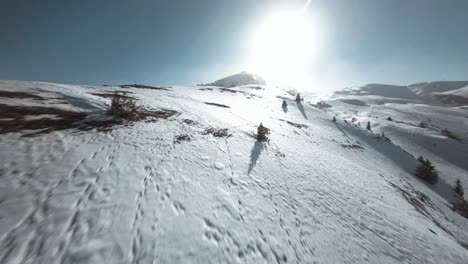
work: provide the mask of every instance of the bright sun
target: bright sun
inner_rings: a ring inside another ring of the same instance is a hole
[[[296,78],[302,78],[309,66],[313,64],[320,47],[319,27],[306,13],[295,11],[284,11],[276,11],[264,19],[253,33],[249,40],[249,44],[250,52],[248,66],[249,70],[263,76],[268,80],[272,80],[275,82],[288,82]]]

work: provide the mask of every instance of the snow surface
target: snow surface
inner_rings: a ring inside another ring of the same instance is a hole
[[[261,77],[257,75],[250,73],[244,71],[240,73],[229,76],[216,81],[210,84],[210,85],[214,86],[223,87],[233,87],[247,85],[266,85],[266,84],[265,80]]]
[[[38,105],[88,113],[92,115],[104,115],[109,99],[91,94],[127,90],[143,107],[172,109],[181,113],[166,120],[136,122],[127,126],[118,126],[108,132],[65,130],[27,137],[21,132],[0,135],[0,263],[468,263],[468,220],[451,210],[450,203],[457,199],[450,187],[458,177],[468,189],[468,145],[440,135],[440,129],[448,128],[467,141],[468,112],[462,109],[424,104],[407,95],[407,91],[400,87],[397,98],[391,98],[379,88],[372,95],[341,94],[322,103],[296,103],[293,95],[270,86],[263,89],[235,88],[229,89],[190,87],[175,87],[165,90],[78,86],[34,82],[0,81],[0,90],[22,91],[56,99],[41,101],[1,98],[0,104]],[[419,154],[431,159],[441,173],[438,185],[430,186],[413,176]],[[271,129],[270,143],[257,143],[251,136],[260,122]],[[204,133],[207,128],[228,128],[229,136],[220,138]],[[178,143],[174,138],[187,134],[192,140]],[[431,123],[426,129],[416,126],[421,120]],[[373,133],[364,129],[366,121],[371,121]],[[376,138],[382,131],[392,142]],[[216,107],[205,102],[223,104],[230,108]],[[287,109],[280,108],[284,99],[289,105]],[[337,117],[337,123],[330,122],[333,116]]]

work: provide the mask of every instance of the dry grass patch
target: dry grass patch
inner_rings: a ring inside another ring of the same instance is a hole
[[[205,102],[205,104],[219,107],[226,108],[230,108],[229,106],[221,104],[208,102]]]
[[[29,99],[44,100],[44,98],[37,95],[31,94],[32,93],[20,92],[4,91],[0,91],[0,97],[9,98],[14,98],[23,99],[27,98]]]
[[[120,85],[117,87],[126,88],[131,88],[146,89],[157,90],[161,90],[170,91],[170,88],[172,87],[166,86],[153,86],[137,84],[133,84],[129,85]]]
[[[221,138],[222,137],[228,137],[232,135],[233,134],[229,134],[229,130],[226,128],[223,129],[219,128],[207,128],[209,129],[205,129],[205,131],[201,134],[206,135],[211,134],[212,136]]]

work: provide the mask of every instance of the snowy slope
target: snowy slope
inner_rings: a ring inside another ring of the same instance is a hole
[[[210,85],[214,86],[223,87],[231,87],[249,85],[266,85],[266,84],[265,80],[261,77],[257,75],[243,71],[243,72],[226,77],[218,80],[210,84]]]
[[[414,92],[419,95],[423,95],[433,93],[440,93],[455,90],[463,87],[468,85],[468,81],[437,81],[435,82],[426,82],[410,85],[409,88]]]
[[[454,95],[459,96],[468,97],[468,85],[461,88],[445,92],[439,94],[450,95]]]
[[[409,86],[410,89],[420,97],[438,104],[447,105],[457,106],[461,106],[468,105],[468,89],[465,87],[468,87],[468,81],[440,81],[438,82],[433,82],[414,84]]]
[[[468,114],[464,110],[409,103],[373,104],[375,97],[358,97],[364,105],[344,103],[346,95],[326,101],[329,107],[295,102],[294,96],[277,89],[174,87],[136,88],[75,86],[33,82],[0,81],[0,106],[45,107],[64,110],[68,118],[76,112],[87,116],[64,128],[55,126],[55,130],[30,131],[28,127],[0,135],[0,263],[465,263],[468,258],[468,220],[450,209],[450,203],[456,198],[449,185],[456,178],[468,183],[468,168],[463,161],[468,154],[467,144],[440,136],[437,132],[438,127],[449,127],[467,140]],[[145,120],[125,125],[113,125],[110,130],[80,129],[89,119],[95,123],[108,120],[105,110],[110,99],[102,95],[124,90],[147,109],[167,109],[179,112],[167,118]],[[421,154],[430,157],[441,171],[440,180],[436,186],[427,185],[412,175],[417,164],[414,157]],[[270,143],[259,143],[251,136],[260,122],[271,129]],[[42,111],[34,108],[20,122],[36,118],[63,118],[64,113],[49,111],[53,116],[36,117]],[[354,116],[362,122],[372,119],[374,134],[349,121]],[[423,130],[411,125],[430,116],[432,129]],[[229,130],[219,138],[210,132],[212,128]],[[384,130],[393,143],[377,138],[379,131]],[[388,115],[401,122],[388,123],[382,119]],[[280,107],[284,99],[290,104],[286,110]],[[18,118],[1,116],[0,122]],[[334,115],[338,115],[338,123],[330,122]]]

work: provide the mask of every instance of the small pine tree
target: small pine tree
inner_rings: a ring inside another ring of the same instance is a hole
[[[270,132],[270,129],[266,128],[262,123],[258,126],[257,130],[257,134],[256,137],[259,142],[265,142],[269,140],[268,136]]]
[[[464,196],[464,190],[462,185],[460,179],[456,179],[458,180],[456,181],[454,189],[455,193],[456,193],[462,197]]]
[[[368,121],[367,126],[366,128],[368,128],[366,129],[370,131],[371,130],[371,126],[370,121]]]
[[[337,121],[335,116],[333,116],[332,122],[336,122]]]
[[[297,95],[295,101],[299,103],[302,101],[300,94],[301,93],[297,93]]]
[[[288,106],[287,102],[284,100],[283,99],[282,108],[287,108]]]
[[[417,160],[421,163],[417,166],[415,174],[418,177],[431,184],[433,184],[437,183],[438,179],[438,172],[432,164],[428,159],[424,159],[421,155]]]

